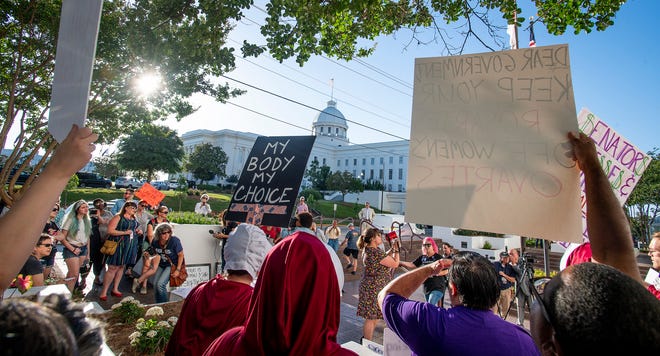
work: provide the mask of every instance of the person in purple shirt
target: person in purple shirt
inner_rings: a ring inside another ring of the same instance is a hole
[[[498,278],[492,263],[484,257],[469,251],[456,253],[452,260],[444,259],[421,267],[402,275],[391,282],[379,293],[378,299],[386,323],[410,348],[413,355],[540,355],[539,351],[528,332],[521,327],[500,318],[491,311],[499,296]],[[422,284],[428,278],[438,274],[450,264],[448,292],[452,307],[448,309],[443,309],[425,302],[421,302],[408,299]]]

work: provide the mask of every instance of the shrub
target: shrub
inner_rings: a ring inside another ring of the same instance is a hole
[[[485,241],[483,245],[482,249],[486,249],[488,250],[492,249],[492,246],[489,241]]]
[[[175,317],[171,317],[166,320],[159,320],[163,315],[163,311],[161,307],[156,306],[147,310],[145,317],[151,317],[146,320],[142,318],[138,319],[136,325],[136,331],[129,335],[130,345],[135,348],[141,354],[152,354],[162,352],[165,348],[171,336],[174,326],[178,319]]]
[[[216,225],[220,223],[218,219],[212,216],[203,216],[199,214],[192,212],[171,212],[168,216],[168,220],[173,223],[182,224],[191,224],[212,225]]]
[[[467,236],[478,236],[497,237],[503,237],[504,235],[499,233],[495,233],[489,232],[480,231],[464,229],[460,228],[462,229],[456,229],[452,232],[456,235]]]
[[[301,196],[305,196],[308,201],[311,200],[311,201],[318,200],[323,200],[323,197],[322,193],[317,190],[312,188],[309,188],[304,190],[298,195]]]
[[[120,303],[114,304],[111,308],[113,316],[117,317],[122,323],[131,323],[140,318],[144,314],[144,310],[142,306],[139,301],[130,296],[123,299]]]

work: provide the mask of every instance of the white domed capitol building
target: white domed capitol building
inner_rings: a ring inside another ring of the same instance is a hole
[[[351,144],[348,135],[348,125],[345,117],[337,108],[337,104],[334,100],[330,100],[327,107],[318,115],[312,124],[312,131],[317,137],[308,162],[308,167],[315,160],[319,162],[319,166],[327,165],[332,172],[341,171],[347,171],[364,182],[371,180],[380,182],[385,186],[386,195],[378,199],[383,199],[384,209],[397,213],[403,213],[405,205],[404,195],[406,184],[409,144],[407,140],[402,140],[364,144]],[[209,143],[214,146],[221,147],[228,157],[226,172],[227,176],[235,175],[239,177],[251,149],[258,135],[253,133],[228,130],[211,131],[207,130],[195,130],[182,134],[182,139],[186,153],[191,154],[197,144]],[[224,179],[216,179],[208,184],[224,183]],[[381,205],[372,203],[376,208]],[[188,178],[193,179],[188,172]]]

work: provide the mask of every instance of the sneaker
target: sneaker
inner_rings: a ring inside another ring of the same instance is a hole
[[[349,268],[353,267],[353,265],[354,264],[350,263],[346,266],[346,269],[351,269]]]
[[[138,279],[133,279],[132,285],[131,289],[132,293],[137,293],[137,290],[139,286],[139,282]]]
[[[147,294],[147,288],[146,286],[142,286],[140,290],[140,294],[145,295]]]

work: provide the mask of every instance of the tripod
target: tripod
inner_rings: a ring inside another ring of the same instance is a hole
[[[515,302],[519,302],[519,297],[524,294],[522,291],[522,284],[526,282],[529,289],[534,288],[533,275],[533,268],[527,264],[527,262],[521,259],[520,269],[522,272],[522,276],[518,280],[516,288],[516,292],[510,303],[508,308],[502,319],[506,319],[514,303]],[[523,298],[523,313],[524,309],[525,298]],[[533,295],[530,289],[529,291],[530,295]],[[532,306],[530,305],[528,308]]]

